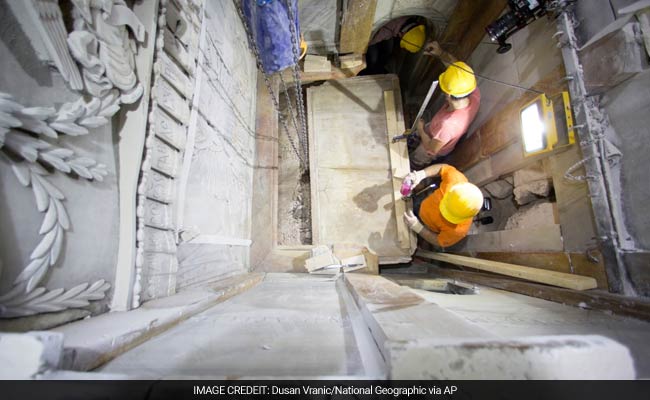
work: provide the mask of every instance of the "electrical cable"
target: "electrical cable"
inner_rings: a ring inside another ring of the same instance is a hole
[[[544,94],[544,92],[510,83],[501,81],[485,76],[481,75],[477,73],[466,69],[457,65],[452,64],[449,66],[453,66],[473,75],[476,77],[495,83],[514,88],[539,94]],[[404,39],[400,37],[400,39],[407,43],[420,48],[421,51],[424,47]],[[380,29],[385,29],[392,33],[394,32],[383,25]]]

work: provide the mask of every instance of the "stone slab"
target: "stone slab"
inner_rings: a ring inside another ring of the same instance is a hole
[[[433,339],[396,343],[391,343],[389,351],[390,379],[415,379],[428,380],[432,379],[541,380],[568,379],[566,380],[634,379],[636,374],[632,357],[628,348],[615,341],[602,336],[590,335],[570,335],[500,339],[449,339],[445,340]]]
[[[112,312],[66,325],[52,330],[64,334],[64,346],[66,354],[62,368],[77,371],[86,371],[94,369],[124,352],[144,342],[186,319],[214,305],[255,286],[262,280],[264,275],[252,273],[242,275],[226,280],[207,285],[203,288],[180,292],[173,296],[145,303],[138,309],[126,312]]]

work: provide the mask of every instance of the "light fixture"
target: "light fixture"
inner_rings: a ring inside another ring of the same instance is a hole
[[[575,136],[568,92],[562,92],[558,97],[557,101],[554,102],[544,94],[540,95],[520,109],[520,117],[523,149],[525,156],[531,156],[554,150],[555,148],[571,144],[575,142]]]

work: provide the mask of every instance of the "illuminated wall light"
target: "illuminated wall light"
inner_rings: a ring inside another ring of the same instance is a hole
[[[523,137],[524,147],[526,153],[536,152],[545,148],[545,135],[546,131],[540,115],[540,108],[536,102],[521,110],[521,120]]]
[[[525,156],[530,156],[552,151],[557,147],[565,146],[575,142],[570,105],[570,100],[567,92],[563,92],[558,96],[559,100],[556,105],[560,108],[555,108],[553,102],[543,93],[520,109],[520,119],[523,148]]]

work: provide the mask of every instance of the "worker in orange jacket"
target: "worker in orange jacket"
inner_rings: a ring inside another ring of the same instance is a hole
[[[468,182],[467,178],[453,166],[445,164],[433,164],[425,169],[412,172],[406,176],[405,181],[410,182],[410,186],[414,188],[426,178],[441,177],[440,185],[434,192],[427,196],[420,202],[420,199],[414,198],[414,210],[409,210],[405,212],[403,217],[407,226],[428,242],[437,247],[443,248],[451,246],[457,243],[466,236],[470,228],[474,217],[481,209],[483,205],[483,196],[479,188]]]
[[[417,134],[416,141],[409,144],[412,168],[421,168],[446,156],[453,150],[476,116],[479,109],[481,96],[473,70],[466,63],[459,61],[452,55],[442,49],[436,41],[427,44],[424,48],[424,54],[439,57],[448,68],[439,77],[439,88],[445,93],[447,102],[426,125],[422,119],[417,122]]]

